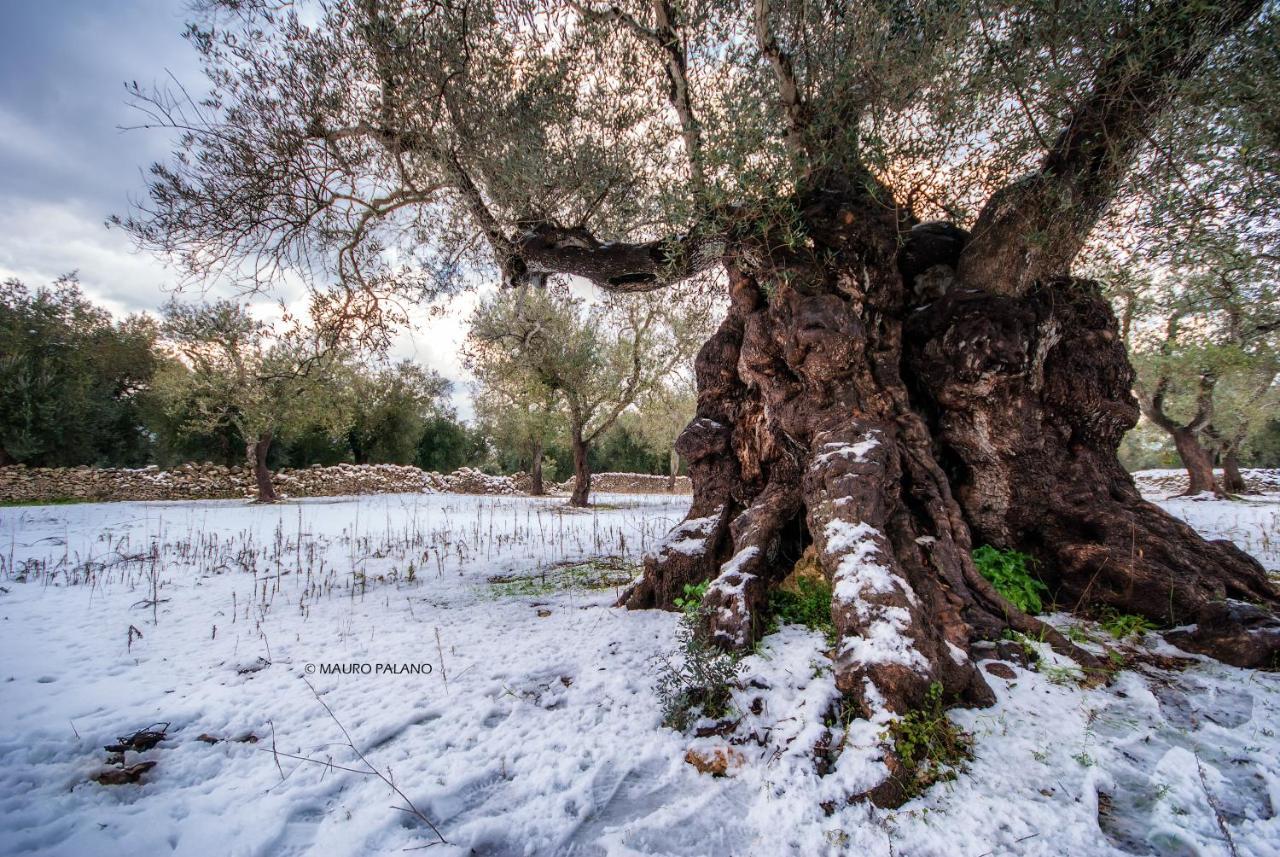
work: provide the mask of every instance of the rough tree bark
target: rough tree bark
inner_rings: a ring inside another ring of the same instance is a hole
[[[1209,429],[1213,414],[1213,393],[1216,381],[1212,374],[1206,373],[1199,378],[1197,397],[1197,409],[1195,414],[1186,424],[1180,424],[1165,411],[1164,402],[1170,381],[1166,376],[1159,379],[1151,396],[1142,398],[1142,411],[1152,423],[1170,435],[1180,459],[1188,474],[1188,487],[1186,494],[1192,496],[1207,492],[1217,495],[1223,495],[1213,472],[1213,458],[1201,441],[1201,435]]]
[[[278,497],[274,489],[267,463],[267,456],[274,434],[270,431],[261,432],[257,439],[246,444],[246,453],[254,474],[257,491],[257,503],[273,503],[277,501]]]
[[[349,447],[352,453],[354,463],[358,465],[363,465],[368,463],[368,453],[364,448],[356,431],[350,430],[347,435]]]
[[[1230,494],[1241,494],[1246,493],[1248,489],[1240,470],[1238,456],[1238,445],[1231,443],[1221,449],[1221,459],[1223,471],[1222,489]]]
[[[955,272],[967,235],[948,224],[917,225],[900,253],[901,224],[889,208],[858,195],[826,192],[806,201],[802,215],[815,249],[803,255],[783,255],[745,237],[726,253],[731,305],[724,323],[697,357],[698,409],[676,447],[689,463],[695,493],[688,517],[645,564],[644,574],[620,600],[630,608],[669,607],[686,585],[710,580],[705,601],[711,638],[726,648],[745,649],[759,636],[764,599],[811,544],[833,588],[832,614],[838,637],[834,657],[837,686],[867,713],[908,711],[936,681],[949,699],[982,705],[992,694],[969,656],[970,644],[1010,628],[1039,635],[1097,676],[1104,672],[1096,660],[1004,600],[978,573],[970,557],[974,541],[1027,551],[1039,558],[1058,605],[1084,613],[1106,606],[1168,624],[1199,623],[1178,637],[1179,645],[1240,665],[1270,664],[1280,646],[1280,629],[1272,615],[1280,600],[1259,564],[1227,542],[1210,542],[1141,497],[1116,458],[1118,443],[1140,413],[1131,391],[1133,374],[1110,309],[1093,283],[1062,278],[1038,284],[1020,297],[964,287]]]
[[[1230,495],[1250,493],[1248,487],[1240,471],[1239,458],[1240,450],[1248,437],[1249,425],[1246,420],[1231,436],[1224,435],[1210,424],[1206,429],[1206,434],[1211,440],[1222,467],[1223,475],[1220,484],[1223,491]],[[1276,376],[1272,375],[1266,379],[1265,385],[1260,385],[1254,399],[1264,396]]]

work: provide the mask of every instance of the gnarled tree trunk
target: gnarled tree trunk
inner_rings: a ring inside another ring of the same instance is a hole
[[[893,211],[858,196],[827,194],[802,209],[813,250],[785,254],[745,238],[728,249],[730,307],[725,321],[697,357],[698,409],[677,443],[690,468],[695,493],[689,514],[645,565],[644,575],[621,599],[628,607],[671,607],[686,585],[710,580],[705,602],[711,637],[724,647],[745,649],[760,635],[764,600],[811,544],[833,588],[832,615],[839,639],[834,655],[837,686],[867,713],[908,711],[936,681],[949,699],[983,705],[992,695],[969,655],[970,643],[1010,628],[1038,634],[1096,675],[1103,670],[1096,660],[1005,601],[977,571],[970,556],[975,541],[1029,552],[1039,559],[1059,607],[1084,612],[1107,606],[1164,624],[1200,623],[1178,643],[1240,665],[1265,664],[1280,647],[1280,631],[1267,611],[1242,602],[1276,608],[1278,596],[1259,564],[1227,542],[1210,542],[1141,497],[1115,456],[1121,437],[1138,419],[1132,373],[1111,312],[1093,283],[1067,279],[1039,283],[1020,297],[965,287],[954,272],[967,236],[944,223],[916,226],[901,253]]]
[[[257,491],[257,503],[275,503],[278,499],[271,480],[271,475],[267,465],[267,457],[273,437],[272,432],[266,431],[261,433],[255,441],[251,441],[246,444],[246,452],[254,474]]]
[[[1201,444],[1195,432],[1186,427],[1176,427],[1170,432],[1177,452],[1188,474],[1188,487],[1186,493],[1191,496],[1206,493],[1221,494],[1222,490],[1218,485],[1213,470],[1213,462],[1209,451]]]

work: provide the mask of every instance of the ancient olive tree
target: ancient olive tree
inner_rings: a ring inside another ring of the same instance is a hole
[[[569,503],[585,507],[590,491],[589,449],[592,443],[615,424],[622,413],[668,380],[680,367],[690,362],[707,329],[711,303],[700,293],[677,300],[648,294],[613,295],[593,305],[558,288],[525,288],[502,291],[481,304],[472,317],[468,343],[468,362],[481,377],[554,397],[567,428],[573,458],[574,484]]]
[[[580,277],[608,292],[682,291],[695,274],[723,271],[729,313],[697,357],[698,411],[678,443],[696,491],[677,545],[652,557],[626,605],[668,607],[690,582],[708,581],[709,633],[724,646],[751,646],[767,593],[808,550],[832,581],[836,684],[865,712],[910,710],[937,683],[949,698],[980,704],[992,696],[968,652],[971,641],[1015,627],[1070,652],[1070,644],[1001,597],[972,564],[975,541],[1035,554],[1058,603],[1083,612],[1108,607],[1168,624],[1197,623],[1180,643],[1242,665],[1271,663],[1280,644],[1276,590],[1258,563],[1228,543],[1210,542],[1141,498],[1115,456],[1121,437],[1138,419],[1131,368],[1112,312],[1095,284],[1071,276],[1085,243],[1155,210],[1148,201],[1207,189],[1214,205],[1168,205],[1164,229],[1177,231],[1182,213],[1221,217],[1263,244],[1275,241],[1277,99],[1276,8],[1263,0],[1108,0],[1001,2],[721,0],[476,0],[464,3],[364,0],[299,5],[225,0],[190,35],[207,65],[214,95],[198,106],[162,93],[139,94],[157,124],[183,129],[175,159],[153,169],[149,198],[126,224],[144,245],[176,256],[198,274],[227,270],[261,284],[284,268],[321,270],[358,294],[426,294],[466,271],[496,271],[507,284],[538,287],[557,277]]]
[[[329,383],[337,352],[306,328],[293,323],[274,335],[271,327],[231,300],[204,304],[186,304],[173,301],[164,307],[163,342],[179,357],[159,372],[155,389],[168,410],[191,427],[206,432],[225,426],[233,426],[246,443],[246,457],[254,474],[258,501],[266,504],[277,500],[267,460],[272,442],[290,428],[324,425],[335,434],[347,426],[347,415]]]

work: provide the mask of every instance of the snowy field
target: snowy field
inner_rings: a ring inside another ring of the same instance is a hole
[[[825,777],[816,772],[812,753],[836,695],[820,635],[791,626],[770,637],[748,660],[734,703],[757,742],[730,747],[664,730],[654,692],[654,655],[675,648],[676,616],[611,608],[620,584],[681,516],[689,498],[603,494],[595,511],[573,513],[556,500],[440,495],[310,499],[262,509],[231,501],[0,508],[0,854],[95,855],[730,855],[893,855],[905,857],[997,857],[1001,855],[1280,855],[1280,674],[1241,671],[1198,659],[1182,670],[1167,659],[1123,672],[1110,687],[1081,690],[1046,649],[1038,672],[1012,664],[1013,679],[989,678],[999,704],[951,714],[975,739],[975,757],[963,773],[895,811],[837,804],[847,788],[876,770],[882,725],[856,721],[840,734],[845,749]],[[1276,570],[1280,496],[1244,501],[1163,501],[1209,535],[1231,537]],[[103,785],[93,779],[110,768],[104,746],[145,727],[168,723],[163,740],[149,750],[125,752],[125,766],[154,762],[137,784]],[[731,775],[714,779],[683,761],[689,749],[725,754]],[[1154,653],[1177,653],[1149,636]]]

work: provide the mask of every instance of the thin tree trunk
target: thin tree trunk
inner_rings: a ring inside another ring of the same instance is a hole
[[[266,431],[261,433],[256,441],[247,444],[247,454],[253,469],[257,490],[257,503],[275,503],[278,499],[272,483],[270,470],[267,465],[267,456],[273,437],[272,432]]]
[[[354,463],[358,465],[363,465],[368,463],[368,455],[361,444],[358,436],[355,431],[349,431],[347,436],[349,447],[352,453]]]
[[[1186,493],[1193,496],[1204,493],[1222,494],[1214,476],[1212,459],[1209,453],[1199,441],[1196,432],[1184,427],[1174,429],[1171,433],[1177,451],[1188,474],[1188,488]]]
[[[533,450],[530,477],[530,489],[529,493],[533,496],[543,496],[545,492],[543,480],[543,441],[539,438],[535,443]]]
[[[572,448],[575,478],[574,487],[569,502],[571,506],[584,507],[588,505],[591,475],[588,459],[588,446],[582,437],[581,431],[575,429],[572,434]]]
[[[675,493],[676,489],[679,466],[679,455],[673,447],[669,453],[669,469],[668,492]]]
[[[1222,455],[1223,476],[1222,485],[1223,490],[1231,494],[1240,494],[1248,492],[1247,486],[1240,471],[1238,457],[1238,450],[1236,444],[1230,444],[1224,448]]]

